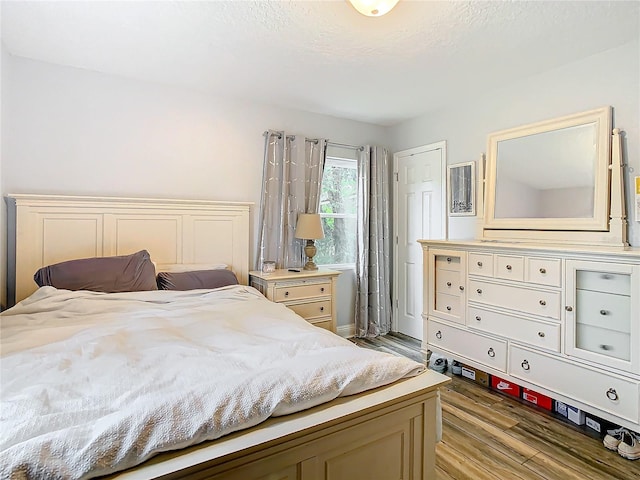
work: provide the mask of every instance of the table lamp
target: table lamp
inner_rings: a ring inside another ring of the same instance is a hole
[[[317,265],[312,261],[317,251],[313,240],[325,238],[322,227],[321,218],[319,214],[299,214],[296,225],[295,236],[297,238],[306,240],[306,244],[304,248],[304,252],[308,259],[303,268],[305,270],[318,270]]]

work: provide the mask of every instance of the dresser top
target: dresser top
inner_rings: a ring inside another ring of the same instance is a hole
[[[628,260],[632,260],[636,259],[640,262],[640,248],[634,247],[600,246],[565,244],[535,243],[521,242],[505,242],[470,240],[418,240],[424,247],[445,248],[458,248],[466,250],[470,250],[475,249],[485,251],[506,251],[523,252],[528,251],[533,253],[558,255],[566,257],[595,255],[593,256],[624,258]]]
[[[254,277],[269,281],[274,280],[288,280],[303,279],[319,277],[336,276],[342,272],[326,269],[320,269],[313,271],[300,268],[298,272],[291,271],[287,269],[278,269],[271,273],[264,273],[261,271],[250,271],[249,274]]]

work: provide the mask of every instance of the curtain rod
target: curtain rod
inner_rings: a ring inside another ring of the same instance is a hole
[[[280,132],[274,132],[264,131],[262,136],[267,137],[270,133],[270,135],[277,136],[278,140],[282,138],[282,133]],[[318,144],[318,139],[309,139],[305,138],[305,141],[311,143]],[[287,140],[291,140],[295,138],[295,136],[293,135],[287,135],[286,138]]]

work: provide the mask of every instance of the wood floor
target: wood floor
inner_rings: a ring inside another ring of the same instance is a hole
[[[443,418],[443,437],[437,448],[437,480],[605,480],[640,480],[640,460],[630,461],[604,448],[599,438],[595,438],[535,407],[526,405],[517,400],[490,390],[460,376],[452,376],[452,382],[441,390]],[[422,362],[418,341],[403,335],[394,334],[374,339],[353,339],[354,343],[364,347],[408,356]]]

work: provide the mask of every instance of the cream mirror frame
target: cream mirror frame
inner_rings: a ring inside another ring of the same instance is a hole
[[[618,130],[612,131],[611,106],[496,132],[488,135],[488,150],[485,183],[484,216],[482,220],[482,240],[497,240],[610,245],[626,245],[626,225],[621,178],[620,139]]]

